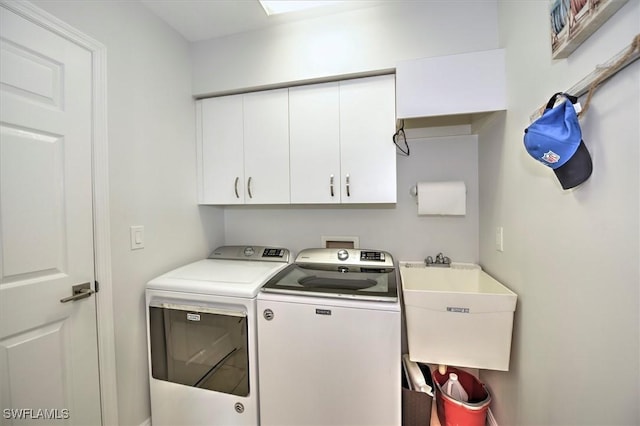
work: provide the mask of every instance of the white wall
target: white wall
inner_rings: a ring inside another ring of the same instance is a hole
[[[41,0],[37,4],[107,45],[108,52],[111,209],[120,421],[122,425],[140,425],[149,415],[144,322],[143,287],[148,279],[172,267],[203,256],[218,243],[280,244],[295,250],[319,244],[321,235],[360,235],[362,246],[387,249],[399,259],[419,259],[441,250],[456,260],[476,261],[518,293],[511,372],[481,372],[494,394],[493,409],[500,425],[639,424],[640,296],[639,292],[640,224],[638,160],[640,97],[638,62],[599,89],[582,127],[594,160],[594,175],[580,190],[562,192],[551,172],[530,158],[522,148],[522,132],[532,111],[555,91],[568,87],[628,44],[640,21],[640,3],[630,2],[566,60],[552,61],[549,56],[547,2],[446,1],[402,2],[194,44],[191,49],[180,37],[135,2],[65,2]],[[231,208],[195,207],[194,115],[191,94],[221,93],[390,68],[399,60],[497,48],[507,48],[509,109],[486,123],[478,137],[462,137],[411,141],[412,157],[398,157],[398,204],[384,207],[237,207]],[[418,217],[407,189],[418,180],[465,179],[469,190],[469,215],[464,218]],[[128,226],[136,224],[146,225],[147,248],[137,252],[128,251]],[[496,225],[505,226],[505,253],[494,252],[494,231]]]
[[[392,68],[401,60],[498,48],[497,1],[471,1],[449,2],[390,2],[385,6],[356,11],[198,43],[191,47],[194,69],[193,90],[194,95],[221,94],[354,74],[369,73]],[[296,252],[304,248],[320,246],[321,236],[350,235],[360,236],[361,247],[389,250],[397,260],[419,260],[442,251],[456,261],[478,262],[478,244],[477,137],[467,136],[428,139],[410,141],[411,157],[397,156],[398,196],[396,205],[348,207],[324,206],[246,206],[225,208],[225,244],[264,244],[285,246]],[[464,217],[418,217],[414,199],[409,196],[409,188],[419,181],[444,180],[465,180],[468,191],[468,214]]]
[[[399,60],[497,48],[497,5],[496,1],[426,2],[398,1],[381,6],[319,18],[197,43],[192,46],[194,70],[193,91],[196,95],[224,93],[289,84],[312,80],[392,69]],[[398,156],[398,203],[394,206],[333,207],[325,206],[255,207],[225,207],[225,243],[230,244],[279,244],[296,251],[303,248],[320,246],[321,235],[358,235],[362,246],[389,250],[398,259],[419,259],[443,251],[455,260],[474,261],[478,259],[477,201],[477,149],[475,137],[468,136],[459,138],[412,141],[412,155],[408,158]],[[417,217],[415,202],[409,195],[409,188],[419,180],[440,180],[463,179],[467,182],[469,212],[465,218],[445,217]]]
[[[497,2],[468,0],[456,1],[412,1],[398,0],[379,6],[282,25],[269,29],[256,31],[195,43],[191,49],[194,67],[193,94],[200,95],[230,92],[286,84],[290,82],[319,79],[340,75],[364,73],[378,70],[393,69],[400,60],[492,49],[497,47]]]
[[[499,2],[501,44],[507,49],[509,110],[481,129],[479,136],[480,212],[480,260],[484,268],[508,285],[519,297],[515,321],[511,368],[508,373],[482,371],[481,376],[496,396],[492,409],[500,425],[640,425],[640,344],[640,270],[639,148],[640,136],[640,63],[636,62],[609,81],[596,92],[589,110],[581,122],[584,140],[593,158],[594,168],[592,177],[575,191],[562,191],[552,171],[528,156],[522,144],[523,130],[529,123],[529,115],[556,91],[567,89],[628,45],[640,28],[640,1],[631,0],[567,59],[553,61],[550,56],[548,2]],[[504,253],[494,250],[494,228],[499,225],[504,227]]]
[[[204,257],[217,245],[223,242],[223,216],[220,209],[196,207],[195,145],[195,111],[191,91],[191,69],[188,45],[181,37],[137,2],[85,1],[35,1],[39,6],[106,45],[107,52],[109,156],[112,246],[113,287],[119,415],[119,425],[139,425],[150,416],[146,343],[145,309],[143,299],[145,283],[155,276],[188,261]],[[129,225],[145,225],[145,249],[136,251],[129,250]]]
[[[388,250],[398,260],[423,260],[429,255],[434,256],[441,251],[456,261],[478,262],[478,202],[477,137],[472,135],[453,137],[409,140],[411,156],[397,156],[397,201],[396,205],[350,207],[322,206],[268,206],[262,207],[248,206],[226,207],[225,212],[225,240],[227,244],[264,244],[284,246],[297,253],[301,249],[321,246],[321,236],[359,236],[361,248]],[[467,184],[467,214],[463,217],[446,216],[442,217],[418,216],[415,200],[409,193],[410,188],[420,181],[441,181],[462,180]]]

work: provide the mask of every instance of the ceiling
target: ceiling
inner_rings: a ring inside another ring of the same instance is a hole
[[[385,2],[384,0],[350,0],[311,10],[289,13],[291,14],[267,16],[264,10],[257,0],[140,0],[140,2],[181,34],[187,40],[193,42],[245,32],[311,18],[379,5]]]

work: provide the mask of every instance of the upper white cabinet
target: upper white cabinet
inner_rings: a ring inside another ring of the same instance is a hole
[[[205,204],[243,204],[245,199],[245,193],[243,133],[243,94],[223,97],[206,99],[197,102],[198,132],[198,156],[199,202]]]
[[[198,169],[200,204],[284,204],[396,203],[396,156],[392,136],[395,130],[395,83],[393,74],[335,82],[206,99],[197,102],[198,132]]]
[[[276,204],[289,203],[290,199],[289,190],[289,152],[288,89],[281,89],[251,93],[244,95],[244,171],[246,182],[245,204]]]
[[[340,88],[338,82],[295,87],[289,89],[290,121],[290,153],[291,203],[339,203],[341,198],[340,189],[341,176],[340,165]]]
[[[395,80],[393,74],[377,77],[340,81],[340,147],[341,169],[341,203],[396,203],[396,153],[392,138],[395,131]]]
[[[391,140],[395,127],[395,97],[394,76],[389,75],[296,87],[289,90],[290,105],[291,203],[396,203],[396,167],[395,148]]]
[[[503,48],[487,51],[403,61],[396,65],[396,90],[397,118],[401,119],[477,113],[502,110],[506,109],[506,90],[505,57]]]
[[[198,122],[198,169],[200,204],[272,204],[289,203],[289,146],[288,123],[288,89],[280,89],[268,91],[206,99],[198,102],[197,106]]]

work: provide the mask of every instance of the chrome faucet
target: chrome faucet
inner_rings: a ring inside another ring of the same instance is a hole
[[[450,257],[444,256],[442,252],[441,252],[436,255],[435,260],[435,262],[432,256],[428,256],[425,260],[425,265],[428,267],[432,266],[445,267],[450,267],[451,261]]]

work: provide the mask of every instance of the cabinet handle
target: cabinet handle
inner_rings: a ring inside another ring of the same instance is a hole
[[[252,197],[251,185],[252,177],[250,177],[248,178],[247,187],[249,198],[253,198]]]
[[[348,197],[350,197],[350,177],[348,173],[346,176],[346,192]]]
[[[331,197],[334,197],[334,174],[330,175],[330,193]]]
[[[236,198],[240,199],[239,198],[238,187],[239,177],[237,177],[235,178],[234,189]]]

